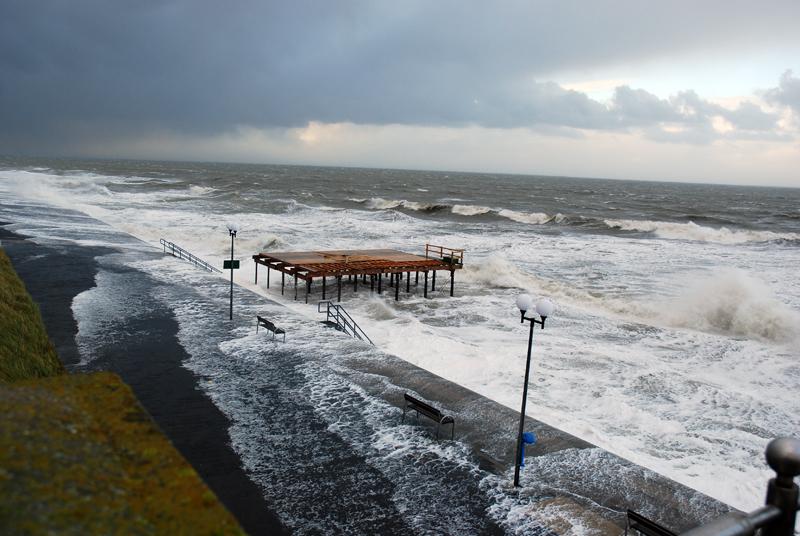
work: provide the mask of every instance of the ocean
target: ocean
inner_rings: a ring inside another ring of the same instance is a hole
[[[7,204],[16,199],[80,211],[158,248],[161,237],[220,267],[231,251],[226,222],[236,220],[242,224],[234,245],[242,268],[234,274],[237,284],[260,293],[313,320],[319,320],[317,287],[309,304],[293,300],[293,291],[281,297],[279,285],[253,282],[253,254],[264,251],[391,248],[422,254],[426,243],[465,249],[464,269],[457,272],[453,299],[445,280],[425,300],[419,292],[379,295],[345,286],[342,303],[379,348],[514,409],[519,408],[527,344],[527,329],[520,325],[514,298],[522,292],[554,301],[557,310],[535,337],[527,414],[740,509],[750,510],[762,504],[769,472],[762,453],[770,438],[800,433],[800,411],[800,189],[789,189],[471,173],[265,165],[0,158],[0,193]],[[36,225],[36,212],[14,214],[15,232],[35,227],[37,238],[47,239],[47,229]],[[75,237],[80,244],[98,245],[96,236]]]

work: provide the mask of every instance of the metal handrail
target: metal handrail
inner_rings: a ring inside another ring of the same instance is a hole
[[[425,257],[428,258],[434,256],[445,261],[452,265],[463,265],[464,249],[449,248],[444,246],[425,244]]]
[[[215,267],[173,243],[160,238],[160,242],[164,249],[164,253],[167,253],[168,248],[171,255],[190,262],[203,269],[213,272],[222,273],[219,269]]]
[[[335,304],[329,301],[322,301],[318,303],[318,312],[322,312],[322,305],[326,303],[326,321],[331,321],[337,325],[342,331],[351,336],[363,341],[368,342],[374,346],[374,343],[364,331],[341,305]]]

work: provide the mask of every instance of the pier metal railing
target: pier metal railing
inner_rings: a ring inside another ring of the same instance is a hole
[[[363,330],[347,312],[341,305],[335,304],[329,301],[322,301],[318,303],[318,313],[326,312],[326,321],[334,324],[337,329],[353,337],[374,345],[372,341]]]
[[[222,273],[220,269],[217,268],[173,243],[160,238],[160,242],[164,249],[164,252],[189,262],[200,268],[213,272]]]
[[[425,258],[434,258],[439,259],[451,265],[463,266],[464,249],[460,249],[450,248],[438,245],[426,244],[425,247]]]

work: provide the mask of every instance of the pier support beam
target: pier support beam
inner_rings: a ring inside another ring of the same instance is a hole
[[[454,297],[454,278],[455,270],[450,270],[450,297]]]
[[[379,273],[377,277],[378,277],[378,293],[379,295],[382,294],[382,273]]]
[[[411,280],[410,276],[410,272],[409,271],[406,275],[406,292],[409,293],[410,293],[410,280]]]
[[[415,274],[415,286],[418,286],[419,282],[419,271],[416,271]]]
[[[326,276],[323,276],[322,279],[322,299],[325,300],[326,298]]]
[[[431,291],[435,291],[436,281],[436,275],[437,271],[435,270],[433,270],[432,278]]]
[[[428,273],[426,270],[424,273],[424,297],[427,298],[428,296]]]
[[[338,276],[337,277],[337,301],[341,303],[341,294],[342,280],[342,276],[340,275]]]
[[[399,292],[400,286],[399,281],[399,277],[398,277],[395,286],[395,300],[398,301],[399,301]],[[400,275],[398,274],[395,275],[398,276]]]

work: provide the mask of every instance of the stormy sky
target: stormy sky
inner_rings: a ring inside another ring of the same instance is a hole
[[[800,2],[704,1],[511,2],[333,1],[93,1],[1,0],[0,5],[0,153],[292,163],[444,169],[742,183],[800,185]]]

